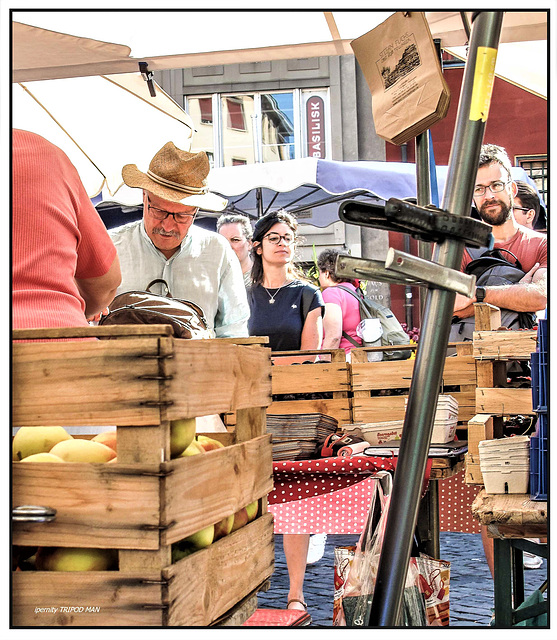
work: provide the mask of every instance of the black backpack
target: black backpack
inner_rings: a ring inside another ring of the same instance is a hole
[[[358,300],[360,312],[360,319],[376,318],[380,319],[382,329],[381,346],[400,345],[408,345],[410,342],[410,337],[405,333],[393,312],[389,309],[365,296],[359,287],[354,293],[351,289],[338,284],[337,287],[347,292]],[[410,358],[412,351],[410,350],[383,351],[383,360],[404,360]],[[357,342],[343,330],[342,336],[356,347],[363,346]]]
[[[476,286],[494,286],[518,283],[525,274],[521,264],[513,253],[505,249],[497,249],[489,250],[468,248],[467,250],[472,259],[465,269],[465,273],[476,276]],[[532,312],[519,312],[501,308],[501,325],[515,330],[520,329],[530,329],[536,324],[536,314]],[[472,340],[476,319],[472,316],[465,319],[453,318],[449,342],[459,342]],[[507,259],[504,254],[508,254],[513,259],[514,263]]]

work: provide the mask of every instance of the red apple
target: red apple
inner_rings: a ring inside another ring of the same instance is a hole
[[[215,524],[215,532],[214,536],[215,540],[219,539],[231,533],[234,522],[234,514],[232,514]]]
[[[91,439],[94,441],[99,442],[111,448],[116,452],[117,450],[117,430],[111,430],[113,431],[108,431],[97,434],[96,436]]]
[[[237,511],[234,515],[234,520],[231,533],[246,525],[249,521],[248,513],[245,507]]]

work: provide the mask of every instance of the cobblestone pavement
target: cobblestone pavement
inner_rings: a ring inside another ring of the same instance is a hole
[[[493,604],[493,582],[485,558],[480,534],[440,532],[441,559],[451,562],[450,589],[450,627],[489,627]],[[304,585],[304,595],[315,627],[332,627],[334,546],[355,545],[359,536],[349,535],[328,535],[324,557],[314,565],[308,565]],[[271,586],[268,592],[258,594],[258,608],[285,608],[287,600],[288,586],[288,577],[282,545],[282,536],[278,535],[275,539],[275,571],[271,579]],[[526,596],[539,587],[547,576],[547,563],[545,559],[541,569],[525,571],[525,592]]]

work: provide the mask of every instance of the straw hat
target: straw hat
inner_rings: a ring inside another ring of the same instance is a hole
[[[122,170],[122,178],[128,187],[144,189],[163,199],[211,211],[222,211],[226,206],[228,201],[208,191],[206,179],[210,169],[209,161],[205,152],[192,153],[178,149],[172,142],[167,142],[155,155],[151,161],[147,173],[140,171],[135,164],[126,164]]]

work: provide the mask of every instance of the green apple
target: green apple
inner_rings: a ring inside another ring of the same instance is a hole
[[[171,421],[170,425],[171,433],[171,457],[174,458],[181,455],[194,439],[196,428],[196,418],[191,418],[189,419],[180,419]]]
[[[172,563],[175,563],[184,558],[190,555],[196,551],[191,547],[185,547],[175,544],[172,547]]]
[[[231,514],[214,525],[215,529],[214,539],[216,540],[221,538],[231,533],[234,521],[234,514]]]
[[[256,517],[258,512],[258,500],[255,500],[255,501],[249,504],[245,507],[247,512],[248,518],[248,522],[252,522]]]
[[[212,450],[225,447],[220,441],[203,435],[198,435],[196,438],[197,442],[203,447],[206,452]]]
[[[200,454],[204,454],[205,452],[204,448],[194,439],[190,444],[178,457],[186,457]]]
[[[204,528],[189,536],[182,541],[184,545],[193,547],[195,549],[201,549],[206,547],[213,543],[214,539],[214,535],[215,529],[214,524]]]
[[[59,442],[72,439],[72,437],[62,426],[54,426],[50,427],[44,426],[39,426],[35,427],[21,427],[16,433],[13,439],[12,446],[12,460],[20,460],[34,454],[39,453],[48,452]]]
[[[106,571],[116,568],[117,564],[117,551],[109,549],[85,548],[63,548],[42,547],[37,551],[36,558],[36,566],[38,571]]]

